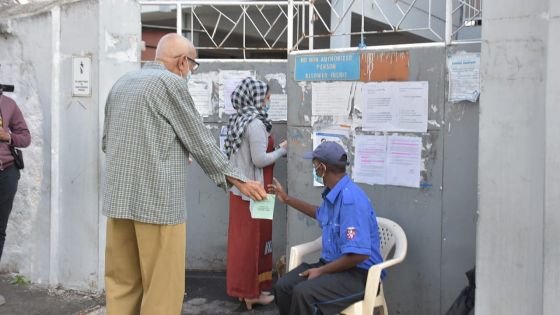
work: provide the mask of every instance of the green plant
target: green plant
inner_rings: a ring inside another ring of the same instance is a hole
[[[13,285],[26,285],[30,283],[30,281],[29,280],[24,277],[26,276],[20,275],[15,275],[11,280],[10,284],[11,283]]]

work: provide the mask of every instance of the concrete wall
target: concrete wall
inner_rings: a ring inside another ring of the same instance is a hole
[[[479,163],[479,199],[480,215],[477,234],[477,281],[476,314],[557,314],[560,307],[560,252],[558,244],[560,237],[560,218],[558,212],[560,203],[558,170],[560,151],[560,122],[558,106],[560,98],[558,73],[560,69],[558,34],[560,30],[558,1],[541,0],[532,2],[516,1],[484,1],[482,60],[481,71],[483,88],[481,96]]]
[[[477,202],[476,187],[478,111],[478,103],[447,103],[446,54],[461,50],[478,51],[478,46],[464,46],[447,49],[442,45],[437,45],[398,46],[371,48],[365,50],[380,52],[407,51],[410,57],[408,81],[429,81],[429,117],[428,132],[414,135],[423,137],[423,153],[422,188],[418,189],[392,186],[380,186],[360,185],[372,200],[378,216],[392,219],[403,227],[408,239],[408,252],[406,260],[401,264],[388,270],[388,276],[384,282],[388,304],[391,314],[445,314],[451,303],[467,283],[464,272],[473,267],[475,260],[475,231]],[[338,122],[332,117],[323,117],[311,123],[312,86],[309,82],[294,82],[294,54],[289,59],[289,106],[288,137],[290,146],[288,176],[288,190],[296,197],[317,204],[321,202],[321,189],[312,185],[311,163],[301,158],[304,152],[312,149],[311,132]],[[288,246],[316,239],[321,233],[316,221],[292,209],[288,209]],[[359,111],[352,114],[352,125],[357,129],[353,132],[362,134]],[[352,136],[347,146],[353,148]],[[353,151],[349,155],[353,162]]]
[[[102,161],[100,153],[101,122],[106,95],[115,80],[125,72],[138,67],[140,30],[139,7],[135,1],[56,1],[15,7],[2,12],[0,18],[4,37],[0,44],[2,80],[16,84],[14,97],[22,107],[33,136],[31,148],[25,150],[26,165],[9,224],[6,248],[1,269],[22,273],[35,282],[52,285],[62,284],[69,288],[97,290],[102,287],[103,270],[104,220],[100,215],[100,194]],[[92,58],[91,75],[92,95],[88,97],[72,97],[72,60],[73,56],[88,56]]]
[[[544,293],[543,300],[543,314],[550,315],[557,313],[560,308],[560,263],[560,247],[557,242],[560,238],[560,195],[560,172],[556,171],[560,169],[560,105],[560,92],[557,88],[560,84],[560,63],[558,59],[560,52],[560,42],[557,37],[560,32],[560,2],[550,0],[548,15],[549,22],[547,42],[548,46],[547,61],[547,93],[545,110],[546,140],[545,175],[544,228],[544,244],[543,289]]]
[[[44,106],[51,103],[52,92],[50,84],[52,69],[52,44],[51,40],[52,24],[50,13],[45,13],[29,19],[14,21],[8,24],[1,23],[2,32],[0,40],[0,77],[3,84],[15,84],[15,93],[5,93],[18,103],[25,117],[32,135],[32,145],[24,151],[26,167],[22,173],[13,209],[10,217],[1,268],[7,271],[20,271],[40,283],[48,283],[49,278],[50,200],[50,137],[51,133],[50,106]],[[39,52],[23,47],[37,47],[37,43],[42,43],[42,48]],[[33,32],[36,28],[43,32]]]

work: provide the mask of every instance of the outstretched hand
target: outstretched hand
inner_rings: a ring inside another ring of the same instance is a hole
[[[267,188],[268,188],[269,193],[274,194],[276,194],[276,196],[281,202],[285,203],[288,198],[288,196],[284,190],[282,186],[276,178],[273,178],[273,184],[269,184]]]
[[[267,194],[261,183],[257,181],[249,181],[245,182],[239,182],[235,184],[241,193],[249,197],[254,200],[259,201],[263,200],[267,198]]]

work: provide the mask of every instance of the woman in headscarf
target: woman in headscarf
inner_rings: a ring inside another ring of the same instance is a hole
[[[227,294],[245,302],[247,308],[252,309],[252,304],[270,304],[275,297],[265,293],[271,289],[272,283],[272,220],[258,219],[251,219],[249,198],[234,187],[230,192],[227,273]],[[274,140],[270,134],[272,125],[267,113],[270,106],[270,91],[267,83],[247,77],[236,87],[231,96],[231,102],[236,112],[230,117],[225,145],[225,150],[232,164],[240,169],[248,179],[264,182],[264,187],[272,183],[274,162],[287,153],[287,142],[283,140],[278,148],[274,150]]]

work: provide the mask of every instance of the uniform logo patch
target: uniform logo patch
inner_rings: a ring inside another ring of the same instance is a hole
[[[346,230],[346,236],[347,240],[351,240],[355,238],[357,233],[357,229],[354,227],[348,227]]]

